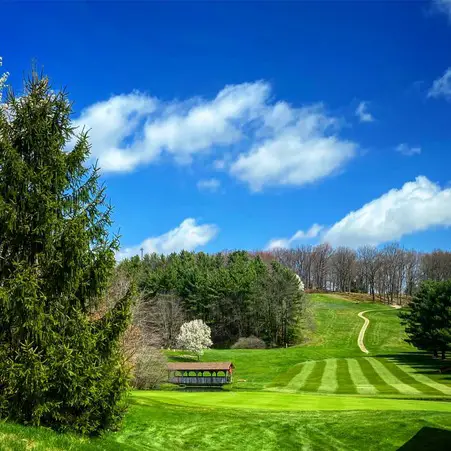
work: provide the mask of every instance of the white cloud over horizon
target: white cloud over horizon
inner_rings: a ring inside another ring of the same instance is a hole
[[[451,67],[449,67],[442,76],[435,80],[432,85],[428,93],[428,97],[438,98],[442,97],[450,101],[451,101]]]
[[[306,231],[298,230],[292,237],[288,238],[279,238],[270,240],[270,241],[266,247],[267,250],[282,249],[289,248],[295,243],[302,240],[310,239],[318,237],[320,233],[323,229],[323,226],[315,223]]]
[[[369,202],[356,211],[352,211],[326,231],[322,237],[322,242],[327,242],[334,246],[341,245],[353,247],[364,245],[377,245],[387,242],[398,240],[404,236],[423,231],[435,227],[441,227],[451,226],[451,188],[443,189],[437,184],[432,182],[425,176],[418,176],[415,180],[404,184],[400,189],[392,189],[380,197]]]
[[[412,147],[408,145],[405,143],[401,143],[394,149],[399,153],[400,153],[405,156],[412,156],[420,154],[422,150],[421,147]]]
[[[360,102],[356,109],[355,113],[357,117],[358,117],[360,122],[374,122],[374,118],[370,112],[368,110],[368,102],[361,101],[363,102]]]
[[[300,186],[334,174],[356,155],[357,144],[339,137],[339,119],[328,114],[322,104],[296,108],[283,101],[272,101],[270,84],[264,81],[253,82],[226,86],[212,99],[194,97],[184,101],[164,101],[140,92],[118,95],[85,108],[74,122],[75,127],[88,127],[93,157],[99,160],[99,165],[104,172],[130,172],[140,166],[156,161],[163,155],[169,156],[177,164],[189,164],[197,153],[213,153],[213,168],[228,171],[231,176],[247,184],[255,192],[268,186],[289,185]]]
[[[169,254],[173,252],[178,252],[182,250],[192,251],[200,247],[205,245],[218,235],[219,229],[215,224],[198,224],[194,218],[187,218],[177,227],[159,236],[147,238],[140,244],[122,249],[116,255],[117,260],[121,260],[125,258],[129,258],[136,255],[140,255],[141,247],[146,255],[148,253]]]
[[[307,232],[299,231],[289,238],[278,238],[270,240],[265,249],[289,248],[294,247],[298,240],[320,238],[317,242],[328,243],[333,246],[346,246],[354,248],[365,245],[376,246],[385,243],[399,240],[405,236],[437,227],[451,227],[451,188],[442,188],[424,176],[419,176],[413,181],[407,182],[399,189],[394,188],[379,197],[365,204],[360,208],[349,213],[330,227],[321,226],[315,223]]]

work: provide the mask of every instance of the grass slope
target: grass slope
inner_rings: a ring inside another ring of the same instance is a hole
[[[320,360],[332,358],[362,357],[362,353],[357,346],[357,337],[363,323],[362,319],[357,316],[360,311],[369,309],[374,310],[367,314],[371,322],[365,335],[365,343],[371,355],[387,354],[397,355],[401,352],[411,352],[415,349],[403,341],[404,333],[399,321],[396,310],[390,307],[378,304],[359,303],[342,299],[337,296],[322,294],[311,294],[311,303],[316,325],[315,330],[309,334],[308,340],[305,344],[285,349],[247,350],[232,349],[224,350],[218,350],[214,349],[206,351],[202,359],[204,361],[215,361],[232,360],[236,366],[235,381],[242,380],[246,382],[235,382],[234,389],[262,389],[268,386],[281,384],[285,385],[290,379],[285,374],[295,365],[310,360]],[[180,359],[180,353],[175,352],[168,355],[171,359],[176,361]]]
[[[279,374],[266,386],[272,389],[337,393],[380,395],[395,395],[415,397],[435,397],[451,396],[451,379],[449,375],[441,375],[437,370],[440,363],[418,353],[404,341],[405,335],[400,323],[397,310],[387,306],[374,304],[369,308],[368,304],[344,300],[335,295],[316,295],[312,296],[317,326],[309,345],[292,348],[292,354],[301,362],[307,358],[307,363],[298,363]],[[365,310],[371,310],[365,315],[371,320],[363,341],[370,352],[369,358],[358,348],[356,340],[363,322],[356,314]],[[308,364],[311,368],[308,374],[304,372],[303,367]],[[273,372],[279,371],[280,366],[270,367]],[[302,379],[300,384],[298,374],[302,372]]]
[[[257,350],[208,350],[203,357],[204,361],[232,360],[236,366],[235,383],[223,392],[133,392],[130,398],[131,406],[121,430],[96,439],[57,434],[43,428],[34,428],[0,422],[0,450],[191,450],[289,450],[396,450],[449,449],[451,442],[451,376],[437,373],[440,363],[415,350],[404,342],[404,335],[396,311],[390,307],[347,300],[333,295],[314,294],[311,298],[316,327],[304,345],[283,349]],[[364,355],[357,346],[357,337],[363,322],[357,315],[361,311],[372,309],[365,315],[371,320],[364,340],[370,354]],[[180,353],[169,353],[172,360],[182,360]]]
[[[438,431],[442,434],[451,434],[451,406],[446,403],[422,401],[375,399],[321,395],[299,395],[279,393],[203,393],[139,392],[132,395],[132,404],[121,431],[109,434],[99,439],[89,439],[66,435],[60,435],[42,428],[32,428],[9,424],[0,424],[0,450],[121,450],[221,450],[225,448],[233,450],[363,450],[396,450],[411,439],[415,450],[444,448],[426,448],[424,444],[431,440],[436,440]]]

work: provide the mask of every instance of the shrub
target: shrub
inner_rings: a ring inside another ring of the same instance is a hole
[[[148,349],[137,356],[135,364],[133,381],[132,382],[134,388],[141,390],[155,389],[167,381],[167,362],[166,358],[161,351],[154,349]]]
[[[239,338],[237,342],[232,346],[232,349],[264,349],[267,347],[266,346],[265,342],[261,339],[257,337],[253,336],[248,336],[250,337],[243,337]]]

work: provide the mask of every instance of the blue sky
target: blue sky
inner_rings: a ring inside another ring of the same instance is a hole
[[[7,2],[2,5],[0,53],[4,70],[11,72],[9,83],[20,91],[21,79],[34,58],[50,76],[55,87],[67,86],[74,104],[74,123],[91,127],[92,155],[99,160],[114,210],[115,225],[122,233],[123,256],[134,254],[142,246],[146,251],[169,252],[182,249],[216,251],[221,249],[283,247],[324,242],[355,247],[397,240],[407,247],[422,250],[450,247],[451,229],[451,0],[418,2],[184,2]]]

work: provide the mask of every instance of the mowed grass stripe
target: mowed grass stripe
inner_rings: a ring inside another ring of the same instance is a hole
[[[335,393],[338,387],[337,376],[337,359],[326,359],[325,362],[325,368],[322,376],[321,383],[318,390],[321,392]]]
[[[439,382],[433,380],[427,376],[423,374],[419,373],[413,368],[407,365],[401,364],[397,367],[420,383],[436,390],[442,394],[451,395],[451,387]]]
[[[373,368],[370,364],[367,358],[360,358],[356,360],[364,375],[371,385],[375,387],[379,393],[384,394],[396,394],[399,392],[391,386],[386,383]]]
[[[338,386],[337,393],[346,393],[353,394],[358,393],[356,385],[351,376],[349,367],[347,359],[337,359],[337,372]]]
[[[303,387],[307,379],[310,375],[315,367],[316,361],[306,361],[302,366],[302,368],[298,374],[291,379],[287,385],[287,388],[294,390],[298,390]]]
[[[443,393],[435,388],[419,381],[406,372],[402,371],[398,365],[385,359],[378,359],[387,369],[403,383],[413,386],[420,391],[425,394],[438,395],[442,395]]]
[[[377,359],[371,357],[364,359],[368,361],[373,368],[386,383],[390,385],[398,391],[403,394],[412,395],[416,395],[422,393],[414,387],[404,383],[400,380],[393,374]]]
[[[346,359],[345,363],[346,363],[349,371],[350,377],[357,393],[362,394],[377,394],[378,390],[371,384],[363,372],[361,367],[356,359]]]
[[[322,381],[322,379],[326,364],[326,360],[316,361],[315,367],[307,379],[307,380],[302,389],[306,391],[318,391]]]

